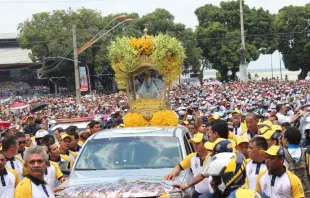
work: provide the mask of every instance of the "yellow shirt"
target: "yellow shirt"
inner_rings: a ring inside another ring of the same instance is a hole
[[[33,178],[30,176],[26,176],[17,186],[15,190],[14,197],[15,198],[54,198],[54,195],[51,189],[48,185],[47,183],[43,182]]]

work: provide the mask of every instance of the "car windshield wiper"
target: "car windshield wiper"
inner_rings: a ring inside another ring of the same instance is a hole
[[[108,170],[105,168],[77,168],[73,170],[83,171],[86,170],[84,171],[91,170]]]
[[[95,168],[77,168],[73,170],[84,170],[82,171],[87,170],[99,170]]]

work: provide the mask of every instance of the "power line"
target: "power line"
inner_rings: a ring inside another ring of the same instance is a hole
[[[42,1],[36,0],[32,0],[30,1],[0,1],[0,4],[15,4],[24,3],[22,4],[27,3],[67,3],[84,2],[103,2],[108,0],[71,0],[73,1],[67,0],[56,0]]]

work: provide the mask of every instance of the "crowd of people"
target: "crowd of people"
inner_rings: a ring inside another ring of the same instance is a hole
[[[170,106],[179,117],[179,124],[188,128],[193,137],[190,141],[194,146],[196,152],[188,156],[168,174],[163,177],[171,181],[183,170],[190,168],[196,178],[187,184],[175,184],[175,187],[185,190],[193,186],[195,190],[193,197],[227,197],[234,194],[246,193],[259,193],[259,196],[280,197],[304,197],[310,196],[309,189],[310,120],[308,116],[310,112],[310,95],[309,82],[287,82],[261,81],[244,84],[237,82],[220,83],[198,87],[185,84],[172,87],[169,96]],[[0,197],[54,197],[53,193],[63,189],[58,186],[66,180],[66,171],[71,169],[85,141],[93,134],[107,128],[124,127],[121,120],[130,109],[126,95],[122,93],[108,95],[100,94],[89,95],[82,97],[82,106],[76,106],[74,97],[57,96],[53,97],[48,96],[25,98],[19,98],[10,102],[24,102],[33,107],[39,104],[47,104],[47,107],[34,113],[28,110],[21,110],[17,112],[11,112],[8,104],[1,106],[1,120],[11,122],[10,128],[1,127],[0,173],[2,185]],[[79,131],[77,127],[57,128],[54,134],[50,134],[48,130],[56,119],[84,118],[89,116],[92,120],[84,131]]]

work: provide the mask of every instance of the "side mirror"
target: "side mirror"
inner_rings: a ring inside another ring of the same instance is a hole
[[[59,164],[59,166],[63,174],[68,175],[69,175],[71,171],[69,167],[70,166],[69,162],[65,161],[61,161]]]

